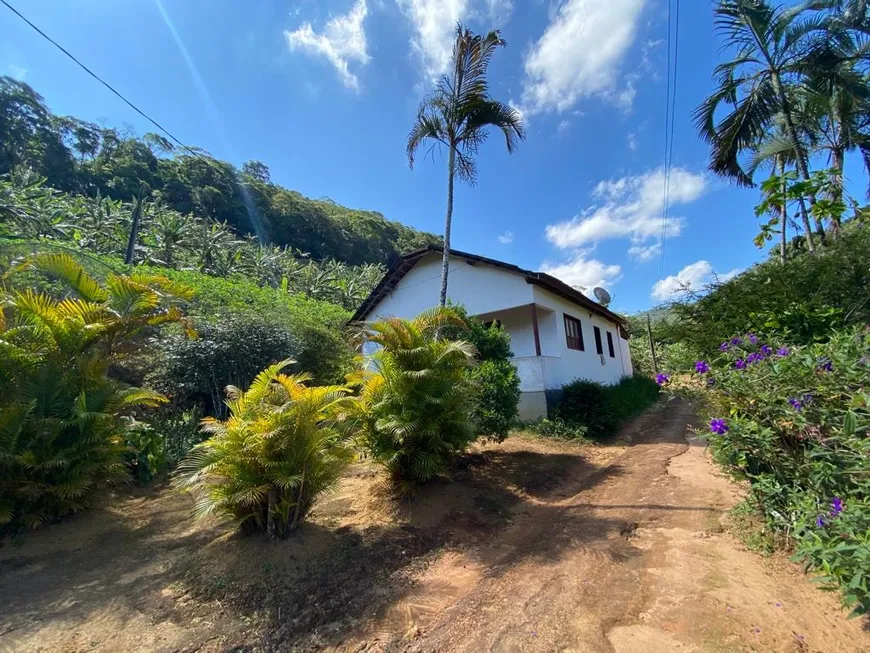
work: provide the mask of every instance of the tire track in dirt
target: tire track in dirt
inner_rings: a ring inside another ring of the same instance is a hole
[[[576,492],[563,500],[526,502],[514,524],[487,546],[452,557],[441,575],[464,565],[479,571],[477,584],[462,583],[467,593],[400,633],[379,632],[378,639],[353,650],[386,651],[538,651],[640,653],[680,651],[870,651],[870,638],[859,622],[847,622],[832,596],[822,594],[788,564],[772,570],[758,555],[743,550],[731,537],[721,533],[720,518],[739,496],[731,482],[715,473],[700,442],[685,439],[694,414],[688,403],[676,400],[658,406],[628,426],[621,438],[629,443],[624,452],[580,482],[565,481]],[[413,600],[425,603],[423,588]]]

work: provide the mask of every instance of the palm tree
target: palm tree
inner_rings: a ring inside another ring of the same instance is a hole
[[[519,141],[525,137],[521,114],[515,109],[490,97],[487,76],[488,66],[496,48],[507,45],[498,30],[489,32],[486,36],[477,35],[457,24],[450,71],[441,78],[435,90],[423,98],[407,142],[407,155],[412,169],[418,147],[427,139],[434,141],[432,145],[441,144],[448,148],[448,174],[447,207],[445,221],[440,306],[446,305],[450,242],[455,176],[472,185],[476,182],[476,166],[474,158],[488,134],[486,127],[491,126],[501,129],[505,137],[508,152],[512,153]]]
[[[190,238],[194,235],[195,221],[192,217],[163,207],[158,207],[156,214],[147,227],[146,239],[150,241],[153,251],[157,256],[157,262],[171,269],[175,264],[175,254],[177,250],[182,249],[187,245]]]
[[[104,284],[97,281],[67,254],[40,253],[12,268],[2,280],[13,287],[0,295],[0,457],[0,534],[34,527],[87,507],[105,495],[107,483],[125,475],[123,456],[126,452],[124,416],[137,407],[165,404],[167,398],[148,390],[125,387],[110,376],[109,369],[120,353],[128,350],[142,330],[167,322],[184,321],[177,306],[167,304],[172,298],[189,299],[192,291],[163,277],[140,274],[108,276]],[[61,300],[29,288],[15,289],[18,274],[25,271],[44,273],[65,283],[69,294]]]
[[[823,42],[813,53],[808,62],[808,75],[802,89],[806,99],[808,129],[813,137],[815,151],[828,153],[830,167],[834,169],[838,178],[842,181],[846,153],[857,149],[863,158],[865,169],[870,171],[870,136],[866,133],[870,125],[870,87],[863,72],[856,65],[863,55],[863,46],[847,30],[838,30],[834,37]],[[831,199],[842,201],[842,184],[836,197]],[[835,230],[839,228],[838,220],[833,220],[832,225]]]
[[[773,122],[781,116],[787,140],[791,141],[797,170],[802,180],[809,181],[808,153],[801,139],[795,113],[797,85],[804,75],[807,55],[812,49],[808,43],[815,31],[821,31],[830,25],[829,15],[821,13],[804,14],[805,7],[772,8],[766,0],[721,0],[715,11],[717,29],[724,37],[724,45],[737,51],[735,58],[716,67],[715,74],[719,87],[695,111],[695,122],[701,136],[712,145],[710,169],[716,173],[734,179],[739,184],[752,187],[753,181],[740,164],[739,155],[757,147],[768,135]],[[723,103],[734,107],[720,122],[716,121],[716,112]],[[824,234],[824,227],[817,220],[817,229]],[[802,215],[807,209],[801,204]]]
[[[443,472],[454,455],[463,451],[477,437],[471,422],[473,389],[465,372],[473,363],[476,350],[469,342],[441,337],[443,330],[449,327],[468,329],[461,316],[451,307],[439,307],[424,312],[412,320],[393,318],[372,324],[367,331],[366,340],[381,347],[368,359],[360,360],[360,369],[348,378],[359,387],[358,400],[352,405],[362,444],[370,451],[373,459],[385,467],[397,490],[410,490],[414,485],[427,482]]]
[[[338,386],[308,387],[304,384],[312,378],[307,374],[284,375],[282,369],[295,361],[285,360],[262,371],[246,391],[232,386],[227,387],[229,418],[224,421],[209,417],[203,420],[203,431],[212,435],[209,439],[195,447],[180,465],[174,480],[176,486],[196,495],[195,513],[199,516],[220,515],[234,519],[243,533],[265,531],[273,537],[287,537],[301,522],[319,497],[337,486],[343,468],[354,456],[346,436],[338,428],[338,418],[349,402],[347,388]]]

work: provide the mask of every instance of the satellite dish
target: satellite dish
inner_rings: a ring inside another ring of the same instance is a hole
[[[597,300],[604,306],[608,306],[611,301],[611,296],[607,290],[601,287],[594,287],[593,293]]]

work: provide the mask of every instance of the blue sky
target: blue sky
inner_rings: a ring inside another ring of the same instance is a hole
[[[695,134],[690,114],[712,88],[711,71],[719,59],[710,2],[682,2],[669,235],[661,244],[666,65],[667,0],[303,0],[299,2],[268,0],[54,0],[50,2],[11,1],[19,10],[186,143],[199,146],[237,165],[254,158],[270,166],[273,181],[312,197],[329,197],[350,207],[377,210],[389,218],[439,234],[443,229],[447,169],[443,157],[420,159],[412,172],[405,157],[405,142],[420,98],[448,60],[454,23],[459,19],[476,31],[500,27],[509,46],[497,53],[490,69],[492,95],[522,109],[529,137],[512,156],[495,133],[480,151],[478,185],[457,187],[452,246],[552,273],[575,285],[604,285],[613,293],[615,309],[635,312],[668,299],[677,279],[697,285],[744,268],[766,255],[754,247],[756,190],[738,189],[706,173],[707,147]],[[0,6],[0,73],[21,77],[42,94],[55,112],[132,128],[141,135],[153,128],[5,9]]]

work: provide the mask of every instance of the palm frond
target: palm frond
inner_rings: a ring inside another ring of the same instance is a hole
[[[90,302],[104,302],[107,298],[107,293],[97,281],[87,274],[83,267],[67,253],[39,253],[27,258],[22,262],[12,267],[6,277],[24,271],[39,271],[64,281],[84,300]]]

